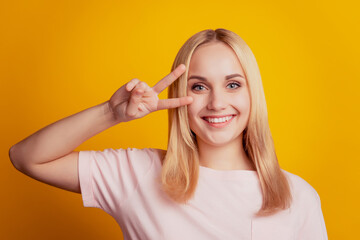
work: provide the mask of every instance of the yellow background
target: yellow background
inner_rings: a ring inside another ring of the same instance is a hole
[[[133,78],[138,78],[152,86],[169,72],[177,51],[190,36],[204,29],[226,28],[235,32],[247,42],[257,59],[262,76],[268,108],[270,125],[280,164],[282,168],[303,178],[315,188],[320,196],[329,239],[354,239],[358,236],[359,196],[359,128],[359,57],[360,53],[358,5],[355,1],[249,1],[35,1],[2,1],[0,5],[0,50],[1,164],[0,182],[2,191],[1,198],[0,230],[2,239],[123,239],[120,228],[111,216],[99,209],[83,207],[80,194],[65,191],[34,180],[19,172],[13,167],[8,157],[8,151],[11,146],[38,130],[53,122],[105,101],[121,86]],[[102,150],[106,148],[150,147],[167,149],[167,111],[158,111],[138,120],[117,125],[84,142],[76,150]],[[159,98],[165,98],[168,92],[164,91]]]

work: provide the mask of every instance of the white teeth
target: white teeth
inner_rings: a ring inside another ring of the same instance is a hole
[[[233,116],[226,116],[228,117],[218,118],[205,118],[205,120],[211,123],[221,123],[229,121]]]

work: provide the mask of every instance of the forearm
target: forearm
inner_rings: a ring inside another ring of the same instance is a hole
[[[15,166],[23,166],[29,164],[39,164],[52,161],[65,155],[71,152],[86,140],[111,127],[119,123],[119,121],[115,119],[113,113],[111,112],[107,101],[100,104],[89,108],[65,118],[51,124],[41,129],[13,146],[10,151],[11,160]]]

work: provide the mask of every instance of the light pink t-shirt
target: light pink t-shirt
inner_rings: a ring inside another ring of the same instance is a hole
[[[262,199],[259,181],[256,171],[244,170],[217,170],[200,166],[200,174],[195,196],[185,205],[175,203],[162,191],[156,181],[161,171],[160,155],[163,150],[152,148],[136,149],[138,148],[116,149],[109,148],[102,151],[79,151],[79,178],[84,207],[94,207],[102,209],[113,217],[119,225],[123,233],[124,239],[187,240],[210,240],[214,239],[229,240],[235,239],[248,240],[324,240],[328,239],[319,196],[314,188],[304,180],[298,176],[283,170],[290,181],[294,200],[291,208],[278,213],[272,216],[256,218],[252,216],[261,206]]]

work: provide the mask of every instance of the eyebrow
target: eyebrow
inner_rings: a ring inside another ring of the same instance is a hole
[[[240,77],[245,79],[244,76],[240,75],[242,74],[235,73],[237,74],[231,74],[226,76],[225,79],[226,80],[236,77]],[[208,80],[204,77],[195,75],[193,75],[189,77],[188,80],[193,79],[198,79],[203,81],[207,81]]]

